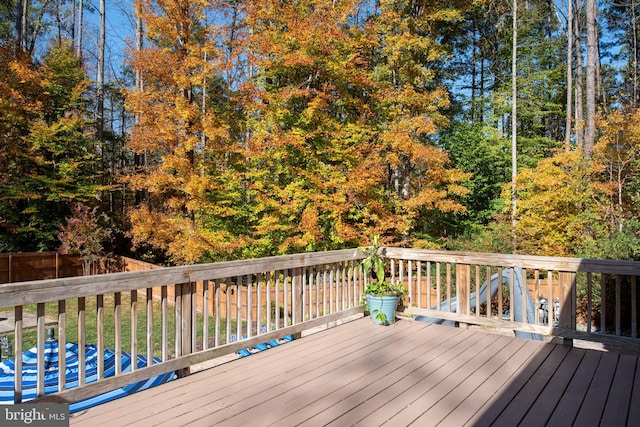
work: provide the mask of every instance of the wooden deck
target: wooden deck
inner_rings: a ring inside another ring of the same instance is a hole
[[[240,426],[347,425],[433,426],[540,425],[620,426],[640,423],[640,368],[636,355],[568,347],[564,345],[530,341],[480,331],[446,327],[403,319],[388,327],[373,325],[367,317],[308,336],[290,343],[197,373],[185,378],[111,402],[71,417],[71,426],[193,426],[236,425]]]

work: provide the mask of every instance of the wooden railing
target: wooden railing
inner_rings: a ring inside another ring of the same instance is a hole
[[[467,324],[474,324],[563,338],[569,340],[578,339],[599,342],[607,346],[640,349],[638,337],[637,278],[640,274],[640,262],[549,257],[420,250],[396,248],[383,248],[384,255],[388,258],[391,279],[403,281],[408,287],[407,304],[411,313]],[[489,289],[493,278],[495,293],[481,291]]]
[[[355,249],[305,254],[62,279],[0,284],[0,312],[8,313],[15,319],[12,330],[4,333],[11,339],[16,367],[22,366],[22,350],[37,346],[38,360],[44,360],[44,345],[48,328],[54,327],[59,346],[76,341],[81,352],[86,343],[97,344],[100,355],[104,348],[113,349],[117,355],[124,351],[147,356],[148,366],[123,373],[116,368],[116,376],[104,378],[104,367],[98,366],[99,380],[86,385],[83,363],[79,364],[80,387],[66,389],[65,378],[59,378],[56,399],[73,402],[168,372],[186,376],[194,365],[287,335],[296,335],[307,329],[328,324],[362,312],[361,297],[367,279],[360,265],[364,255]],[[452,321],[461,324],[473,324],[565,338],[594,340],[612,346],[638,348],[636,276],[640,275],[640,263],[632,262],[382,248],[388,263],[388,279],[405,283],[408,289],[407,313]],[[38,369],[38,396],[44,396],[44,366],[43,362]],[[22,401],[23,386],[19,377],[15,380],[15,402]],[[60,372],[65,371],[63,358]]]
[[[116,356],[116,376],[104,378],[104,366],[98,366],[98,381],[86,384],[84,364],[79,364],[80,387],[66,389],[64,377],[59,378],[56,399],[73,402],[168,372],[186,375],[193,365],[288,335],[296,335],[307,329],[331,323],[363,311],[361,304],[364,276],[359,263],[363,255],[356,250],[343,250],[247,260],[62,279],[0,284],[0,312],[10,313],[15,320],[13,330],[7,333],[11,341],[17,370],[22,366],[22,351],[36,345],[39,360],[44,360],[44,343],[49,329],[53,323],[59,347],[63,349],[66,342],[77,342],[80,353],[87,343],[97,344],[100,355],[105,348],[114,349]],[[147,367],[137,369],[132,363],[132,372],[122,373],[117,366],[123,362],[119,356],[124,351],[147,356]],[[37,395],[44,396],[44,362],[38,368]],[[22,402],[23,387],[20,376],[16,376],[14,402]],[[64,357],[58,371],[65,372]],[[79,354],[79,360],[84,360],[84,354]]]

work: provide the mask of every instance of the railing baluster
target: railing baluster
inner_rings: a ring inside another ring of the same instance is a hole
[[[262,334],[262,316],[264,309],[263,310],[262,285],[262,275],[258,274],[256,278],[256,308],[257,306],[256,313],[256,322],[257,334]]]
[[[36,392],[36,397],[44,396],[45,386],[44,382],[45,374],[45,321],[45,307],[44,303],[37,303],[37,332],[37,369]]]
[[[154,347],[153,338],[154,334],[153,329],[153,288],[146,288],[146,335],[147,357],[147,366],[151,366],[153,363]]]
[[[252,313],[253,307],[252,295],[253,291],[253,281],[251,275],[245,275],[246,289],[246,322],[247,326],[246,328],[247,332],[246,334],[247,338],[252,337],[253,319]]]
[[[441,282],[441,264],[440,262],[436,262],[436,273],[435,271],[436,277],[436,310],[440,311],[441,309],[441,304],[443,300],[442,296],[441,287],[442,283]]]
[[[346,283],[347,279],[347,269],[344,262],[340,264],[340,290],[341,298],[340,300],[341,304],[339,310],[344,310],[346,307],[346,301],[348,298],[347,294],[348,290],[348,283]]]
[[[225,279],[225,301],[226,305],[225,309],[226,313],[225,312],[226,318],[226,332],[225,343],[231,343],[231,322],[232,324],[231,317],[231,301],[233,289],[230,278]]]
[[[615,332],[616,336],[621,336],[621,276],[616,274],[615,279]]]
[[[272,307],[273,301],[271,297],[272,287],[271,277],[271,272],[267,272],[265,280],[266,306],[266,323],[267,331],[270,331],[272,328]]]
[[[190,331],[191,329],[190,337],[187,343],[185,343],[187,348],[187,354],[190,354],[197,350],[197,302],[198,298],[197,289],[197,282],[190,280],[186,287],[190,289],[189,297],[188,301],[190,306],[189,316],[190,322],[189,320]]]
[[[403,261],[400,260],[396,261],[396,259],[391,259],[390,262],[390,273],[391,277],[390,278],[391,282],[395,283],[396,281],[396,274],[395,276],[396,268],[396,262],[402,263],[401,262]]]
[[[274,272],[275,276],[275,310],[275,329],[277,330],[281,328],[280,321],[280,305],[281,301],[280,296],[280,271]]]
[[[476,265],[475,268],[475,313],[476,317],[480,317],[480,302],[481,272],[480,265]],[[487,289],[487,292],[490,292],[490,289]],[[490,281],[488,284],[490,288]]]
[[[80,297],[77,302],[78,312],[78,361],[85,361],[86,325],[85,317],[86,315],[86,302],[85,297]],[[79,386],[85,384],[86,380],[86,368],[84,363],[78,363],[78,382]]]
[[[202,349],[205,350],[209,348],[209,307],[210,301],[209,284],[209,280],[202,280],[202,314],[203,318],[202,333]]]
[[[236,276],[236,284],[235,288],[236,292],[236,336],[238,341],[243,340],[243,327],[242,304],[242,276]]]
[[[492,306],[491,287],[491,283],[492,271],[491,266],[486,266],[485,271],[486,269],[486,281],[487,285],[486,290],[486,315],[487,319],[492,319]],[[500,293],[502,287],[500,282],[498,285],[498,293]],[[499,281],[502,281],[500,276]],[[501,321],[501,316],[500,319]]]
[[[63,299],[58,301],[58,350],[59,354],[58,361],[58,391],[64,391],[66,388],[66,300]]]
[[[426,266],[427,282],[426,288],[427,296],[427,307],[425,308],[432,309],[433,305],[432,304],[432,280],[431,263],[432,262],[428,261]]]
[[[423,307],[422,300],[422,293],[423,295],[422,288],[422,262],[418,260],[417,265],[417,303],[414,304],[414,306],[419,307]]]
[[[284,314],[283,312],[284,320],[284,327],[289,326],[289,311],[291,307],[290,302],[290,297],[291,299],[289,288],[289,269],[283,269],[284,278],[282,280],[282,295],[284,302],[283,307],[284,305]]]
[[[329,276],[329,313],[333,313],[335,312],[334,307],[334,301],[335,291],[333,283],[334,271],[334,264],[330,265]]]
[[[547,301],[548,319],[548,326],[555,327],[555,318],[559,316],[559,313],[556,313],[556,307],[554,302],[553,289],[553,274],[552,270],[548,270],[547,277],[548,275],[548,297]],[[589,286],[590,289],[590,283]]]
[[[221,323],[220,311],[221,297],[220,290],[221,292],[221,286],[220,279],[214,279],[214,301],[213,303],[215,320],[214,341],[214,346],[217,347],[220,345]]]
[[[166,285],[161,287],[161,307],[162,315],[161,313],[162,332],[161,330],[162,338],[162,360],[163,362],[168,360],[168,344],[169,346],[168,337],[168,315],[169,317],[168,308],[168,289]]]
[[[452,298],[451,289],[451,263],[446,263],[446,288],[447,308],[447,312],[451,312],[451,296]]]
[[[631,336],[635,338],[637,337],[637,301],[636,276],[631,276]]]
[[[528,298],[527,300],[528,290],[527,269],[522,268],[521,296],[522,312],[520,321],[523,323],[528,323]]]
[[[503,289],[503,271],[502,267],[498,267],[498,276],[497,280],[498,280],[497,284],[498,290],[497,295],[498,293],[498,300],[497,315],[499,320],[502,320],[504,317],[504,312]]]
[[[131,371],[137,370],[137,360],[136,356],[138,353],[138,339],[137,332],[138,310],[138,294],[137,290],[133,290],[130,294],[130,322],[131,344]]]
[[[321,271],[318,267],[315,270],[315,316],[316,318],[320,317],[320,311],[321,289]]]
[[[515,321],[515,270],[512,266],[509,270],[510,271],[509,282],[509,305],[510,321]]]
[[[22,373],[23,369],[23,306],[14,306],[14,372]],[[22,378],[23,380],[22,374],[18,375],[14,375],[14,403],[22,403],[23,387]]]
[[[322,314],[324,315],[328,314],[327,311],[327,276],[328,274],[327,269],[327,265],[323,265],[322,268]]]
[[[411,260],[408,260],[407,273],[407,277],[408,285],[407,283],[408,291],[408,302],[409,306],[413,304],[414,295],[413,282],[413,275],[412,273],[413,265]]]
[[[96,296],[96,336],[98,356],[97,373],[98,378],[100,379],[104,378],[104,356],[103,358],[105,348],[104,341],[104,296],[101,294]]]
[[[121,293],[117,291],[114,295],[114,317],[115,349],[115,375],[119,375],[122,371],[122,334],[121,327],[122,323],[121,308]]]

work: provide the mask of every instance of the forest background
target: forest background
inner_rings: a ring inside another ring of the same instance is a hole
[[[640,184],[639,1],[504,1],[210,0],[0,0],[0,252],[100,249],[163,264],[182,264],[362,246],[378,233],[385,244],[429,248],[640,260]]]

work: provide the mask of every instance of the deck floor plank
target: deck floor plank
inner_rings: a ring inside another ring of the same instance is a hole
[[[589,387],[576,418],[574,422],[576,425],[585,426],[600,425],[600,421],[605,407],[620,354],[607,352],[602,355]]]
[[[355,359],[341,365],[330,373],[332,378],[337,378],[340,382],[332,381],[306,382],[295,388],[290,388],[277,399],[265,403],[261,418],[270,425],[278,423],[282,425],[289,425],[300,423],[314,413],[321,413],[328,405],[344,398],[344,396],[369,387],[373,384],[384,384],[389,382],[394,372],[399,369],[399,365],[403,365],[408,362],[431,344],[432,339],[425,336],[416,336],[414,340],[409,337],[409,346],[405,352],[399,352],[398,357],[390,358],[386,350],[370,353],[365,356],[367,361],[363,364],[363,358]],[[248,413],[233,419],[241,423],[250,421]],[[313,404],[321,402],[323,407],[319,408]],[[300,416],[304,419],[294,420],[296,416]],[[293,400],[296,405],[290,405]]]
[[[443,352],[434,356],[428,354],[407,366],[407,374],[401,380],[382,388],[371,398],[338,417],[326,425],[335,426],[353,425],[357,423],[364,425],[374,416],[379,420],[386,420],[401,410],[405,405],[404,401],[396,397],[426,378],[438,379],[446,372],[452,369],[448,364],[463,363],[467,361],[471,352],[466,350],[485,337],[479,337],[469,331],[464,331],[461,335],[465,339]],[[379,411],[380,407],[387,410],[383,416]]]
[[[359,319],[247,357],[229,362],[71,416],[71,426],[185,426],[242,425],[262,426],[381,425],[388,421],[389,426],[536,425],[626,425],[627,420],[637,419],[640,405],[640,375],[637,356],[583,349],[492,334],[477,329],[469,330],[402,320],[388,327],[373,325],[369,319]]]
[[[516,391],[514,398],[509,403],[509,404],[496,420],[493,424],[497,426],[511,426],[519,424],[525,417],[527,413],[540,395],[565,359],[570,352],[568,346],[557,346],[551,353],[548,358],[544,360],[535,371],[532,376],[525,381],[522,388]]]
[[[575,374],[586,352],[576,348],[574,351],[569,352],[547,383],[544,388],[538,395],[520,424],[523,427],[535,427],[545,425],[552,415],[555,408]]]
[[[539,354],[544,358],[552,348],[544,346],[541,347],[539,342],[526,340],[522,347],[510,354],[503,352],[498,353],[501,357],[497,358],[497,363],[503,362],[495,371],[491,372],[478,388],[471,393],[461,404],[454,408],[449,408],[450,410],[446,417],[441,420],[434,420],[434,425],[451,426],[461,426],[478,416],[482,408],[486,407],[488,403],[509,381],[534,355]],[[447,405],[447,400],[441,404]],[[514,341],[523,341],[515,339]]]
[[[439,370],[437,378],[426,378],[396,397],[396,400],[401,401],[404,406],[400,412],[388,419],[388,425],[409,425],[413,423],[422,424],[431,417],[426,414],[432,407],[475,372],[479,370],[486,361],[492,355],[501,351],[510,340],[507,338],[496,335],[489,339],[478,341],[465,354],[469,358],[465,361],[455,361],[451,364],[446,365],[447,369]],[[464,391],[470,393],[470,388]]]
[[[636,366],[634,379],[633,384],[633,389],[631,395],[631,401],[636,402],[640,400],[640,360],[636,360]],[[630,408],[628,416],[628,420],[627,425],[630,426],[637,424],[638,420],[640,420],[640,405],[636,405],[630,404]]]
[[[362,350],[361,345],[358,341],[360,331],[352,325],[342,325],[345,329],[344,333],[336,336],[327,336],[325,332],[313,335],[301,340],[278,346],[269,350],[233,362],[221,367],[219,375],[212,375],[208,381],[200,381],[195,385],[189,385],[189,395],[179,402],[171,401],[169,407],[161,401],[154,402],[146,411],[147,415],[140,418],[140,425],[145,426],[150,424],[161,425],[165,423],[175,426],[179,419],[184,419],[187,424],[191,419],[204,412],[206,414],[216,412],[221,408],[227,408],[227,413],[236,410],[234,403],[259,399],[269,399],[272,395],[271,389],[291,378],[307,374],[309,369],[324,365],[326,360],[325,351],[334,346],[350,353]],[[372,346],[385,337],[385,329],[380,328],[372,336]],[[299,346],[303,341],[306,357],[302,355]],[[168,420],[174,420],[169,424]]]
[[[596,351],[586,351],[580,365],[572,379],[565,390],[547,423],[548,427],[563,427],[573,424],[582,403],[588,391],[601,357],[604,353]]]
[[[501,349],[490,355],[486,359],[483,364],[472,372],[458,384],[454,386],[431,407],[415,420],[414,424],[419,425],[423,425],[427,424],[436,425],[441,422],[454,411],[459,411],[463,412],[470,407],[469,403],[475,400],[479,401],[479,399],[474,397],[482,385],[488,381],[494,376],[499,369],[503,368],[505,363],[510,356],[524,348],[527,341],[523,340],[515,340],[504,337],[498,342],[502,344],[507,341]],[[485,398],[487,398],[487,394],[479,394]],[[447,421],[443,425],[451,425]],[[467,415],[467,419],[471,416]]]
[[[444,328],[435,328],[436,335],[432,335],[426,339],[416,340],[413,344],[413,348],[398,357],[391,363],[387,363],[383,368],[375,370],[358,380],[349,382],[342,387],[329,389],[327,394],[319,398],[315,395],[312,402],[296,411],[285,416],[275,422],[275,426],[299,425],[303,423],[314,425],[320,425],[325,424],[335,418],[335,414],[343,414],[353,407],[352,402],[358,401],[363,402],[369,399],[391,384],[407,375],[408,366],[426,353],[434,353],[447,348],[446,342],[451,336],[451,331]],[[321,387],[326,388],[325,383]]]
[[[470,425],[492,425],[514,398],[515,399],[521,390],[534,375],[537,370],[554,351],[565,351],[554,346],[539,346],[538,351],[534,352],[533,357],[527,360],[525,364],[515,367],[510,377],[496,390],[491,398],[470,420]],[[502,377],[503,373],[499,373],[497,377]]]
[[[605,408],[602,419],[602,424],[614,426],[626,424],[629,411],[633,387],[633,382],[634,376],[628,373],[635,372],[636,366],[637,358],[626,354],[622,354],[619,359],[612,385],[608,398],[608,403]],[[636,419],[635,422],[640,424],[640,420]]]
[[[360,348],[354,349],[346,346],[338,348],[341,354],[341,358],[330,358],[332,352],[331,337],[326,335],[326,343],[321,350],[315,351],[311,354],[308,350],[299,352],[298,360],[307,360],[312,356],[317,358],[313,364],[301,363],[299,372],[291,371],[285,363],[266,374],[263,381],[246,390],[226,390],[224,402],[220,407],[226,410],[211,412],[212,405],[200,410],[198,401],[191,402],[189,413],[174,419],[173,424],[190,425],[202,419],[211,425],[225,421],[232,422],[237,425],[247,425],[251,423],[255,413],[259,413],[261,420],[266,423],[270,422],[269,412],[289,405],[292,393],[296,398],[305,384],[317,385],[323,383],[328,376],[338,376],[342,381],[348,372],[342,367],[346,366],[353,370],[362,365],[362,360],[366,359],[373,363],[378,359],[385,357],[383,349],[376,345],[378,339],[365,343],[359,340]],[[401,347],[403,341],[410,340],[413,332],[430,325],[416,325],[415,327],[402,329],[391,327],[386,329],[388,345]],[[301,341],[290,344],[289,352],[293,350]]]

